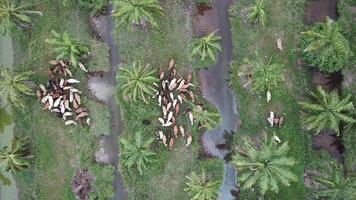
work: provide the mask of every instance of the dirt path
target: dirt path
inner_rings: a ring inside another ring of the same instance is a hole
[[[218,55],[216,64],[212,66],[207,70],[200,70],[200,77],[202,93],[204,97],[218,108],[221,114],[222,118],[220,127],[212,131],[206,131],[202,138],[204,149],[209,153],[222,159],[230,152],[227,150],[220,150],[215,145],[227,143],[224,137],[224,130],[230,131],[236,131],[238,124],[238,116],[235,97],[228,84],[230,65],[232,61],[232,35],[231,31],[229,11],[228,12],[230,1],[228,0],[219,0],[214,3],[213,7],[217,20],[219,29],[219,33],[222,38],[221,42],[222,52]],[[224,200],[232,200],[236,198],[230,193],[237,190],[236,181],[236,171],[230,162],[225,165],[225,173],[223,183],[220,189],[219,199]]]
[[[114,23],[111,17],[107,16],[102,16],[97,18],[98,22],[97,24],[94,24],[99,35],[108,45],[110,50],[110,64],[111,66],[110,71],[100,74],[94,74],[89,80],[89,86],[92,91],[97,98],[102,101],[106,103],[110,111],[111,120],[110,118],[111,134],[108,136],[103,136],[103,147],[107,153],[109,162],[116,167],[114,183],[113,182],[116,192],[116,193],[112,200],[123,200],[127,194],[127,191],[124,185],[122,176],[119,167],[120,166],[119,159],[119,152],[118,137],[122,130],[122,122],[120,112],[118,105],[116,101],[116,78],[118,67],[121,63],[121,60],[119,55],[119,51],[115,43],[115,34],[114,36],[115,27]],[[111,13],[112,7],[110,6],[108,13]]]

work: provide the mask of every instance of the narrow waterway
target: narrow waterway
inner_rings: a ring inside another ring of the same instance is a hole
[[[13,58],[13,49],[12,38],[8,35],[6,36],[0,36],[0,61],[1,67],[12,67],[14,61]],[[0,200],[16,200],[17,198],[17,190],[15,181],[13,178],[12,174],[8,172],[2,172],[5,176],[11,180],[11,185],[9,186],[4,186],[1,181],[0,184]],[[0,149],[5,146],[7,146],[10,142],[13,135],[13,130],[14,124],[12,124],[4,127],[4,133],[0,133]],[[10,114],[11,114],[11,106],[6,106],[6,107],[5,111]],[[2,106],[7,104],[7,103],[6,99],[1,98],[1,104]]]
[[[120,112],[118,105],[116,101],[116,77],[118,69],[121,63],[119,52],[115,42],[115,26],[114,22],[110,16],[100,16],[95,19],[97,23],[94,23],[95,28],[99,37],[103,39],[108,45],[110,50],[110,63],[111,67],[108,72],[96,73],[92,75],[89,79],[89,87],[96,97],[100,100],[107,104],[110,112],[110,116],[111,134],[107,136],[102,136],[102,146],[108,157],[109,163],[116,167],[115,174],[114,185],[116,193],[112,200],[123,200],[127,194],[127,191],[125,187],[123,182],[123,178],[119,168],[120,164],[119,155],[119,150],[118,137],[122,130],[122,124]],[[112,7],[110,6],[108,13],[111,13]]]
[[[219,33],[222,38],[221,42],[222,52],[218,54],[217,63],[209,68],[208,70],[201,70],[199,74],[200,76],[202,94],[206,99],[217,107],[221,114],[221,122],[220,127],[212,131],[206,131],[204,134],[202,139],[205,150],[210,154],[218,157],[222,160],[231,150],[222,150],[217,148],[216,145],[227,143],[224,136],[225,130],[231,134],[232,131],[236,131],[238,126],[238,116],[235,97],[229,85],[228,81],[230,77],[229,71],[232,60],[232,36],[230,22],[229,7],[231,0],[217,0],[213,6],[216,11],[216,15],[218,20]],[[237,172],[229,161],[225,165],[225,171],[223,183],[220,189],[219,200],[233,200],[237,198],[231,194],[235,193],[238,189],[236,185]]]

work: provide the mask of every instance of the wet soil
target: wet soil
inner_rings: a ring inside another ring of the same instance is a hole
[[[205,6],[200,6],[198,7],[197,7],[194,13],[194,35],[197,37],[201,37],[209,34],[210,33],[219,29],[218,22],[216,16],[216,8],[215,6],[211,7]]]
[[[110,16],[96,16],[91,19],[91,23],[94,27],[93,28],[96,33],[101,39],[107,43],[110,49],[110,63],[111,67],[109,72],[103,73],[95,73],[90,75],[88,84],[91,90],[98,99],[106,103],[109,108],[111,119],[110,123],[111,127],[111,134],[108,136],[101,136],[101,143],[102,151],[107,156],[106,161],[116,166],[114,183],[113,184],[116,191],[115,196],[111,199],[116,200],[123,200],[127,194],[127,191],[124,185],[122,176],[119,167],[120,166],[119,159],[119,152],[118,135],[121,133],[122,127],[120,111],[115,99],[116,77],[117,71],[121,61],[118,48],[116,47],[114,34],[115,28],[114,22]],[[110,14],[113,6],[109,6],[109,12]]]
[[[229,11],[228,11],[231,1],[227,0],[219,0],[214,3],[211,10],[206,10],[203,15],[198,15],[195,19],[195,27],[197,36],[207,29],[201,29],[201,25],[209,27],[213,29],[219,28],[218,34],[222,37],[221,42],[222,50],[217,57],[217,63],[205,70],[201,70],[199,73],[202,95],[210,102],[217,107],[221,114],[221,126],[214,130],[205,132],[202,137],[203,146],[207,154],[224,159],[230,155],[229,140],[233,137],[227,137],[226,134],[232,134],[238,128],[238,116],[235,97],[228,84],[230,65],[232,61],[232,36],[231,31]],[[224,178],[219,195],[219,200],[233,200],[238,190],[236,185],[237,179],[237,173],[233,166],[230,162],[226,162]],[[226,148],[218,148],[220,147],[228,147]]]
[[[322,132],[315,136],[314,135],[313,144],[313,148],[316,149],[323,149],[329,152],[332,156],[334,158],[340,163],[343,163],[343,154],[344,148],[342,142],[343,141],[332,132],[333,131],[327,130],[323,130]]]
[[[319,0],[315,1],[312,1],[308,2],[308,3],[305,10],[304,23],[307,25],[311,25],[311,24],[324,21],[326,16],[328,16],[332,19],[337,19],[338,15],[337,10],[337,6],[338,0]]]

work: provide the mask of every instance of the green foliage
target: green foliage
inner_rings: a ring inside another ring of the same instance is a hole
[[[194,0],[195,4],[199,6],[206,6],[212,3],[212,0]]]
[[[11,121],[11,116],[8,114],[4,108],[0,108],[0,134],[4,132],[4,127],[11,124],[12,120]]]
[[[159,82],[157,78],[153,76],[156,70],[149,70],[150,65],[148,63],[145,67],[141,65],[140,61],[135,61],[130,69],[128,66],[119,68],[120,72],[117,78],[118,82],[123,83],[119,85],[119,89],[122,94],[129,99],[133,101],[141,100],[147,103],[146,95],[153,95],[156,90],[153,86],[153,83]]]
[[[243,190],[248,190],[254,187],[258,187],[260,193],[263,195],[268,191],[272,191],[276,193],[280,192],[280,183],[286,186],[290,186],[290,182],[298,180],[296,175],[291,172],[291,168],[296,164],[295,158],[288,157],[289,148],[288,141],[279,146],[277,142],[271,139],[268,143],[267,136],[266,134],[263,143],[258,147],[254,144],[250,138],[244,139],[242,144],[236,149],[236,153],[233,157],[233,163],[238,171],[239,173],[239,181],[241,182]]]
[[[249,7],[248,21],[254,24],[261,23],[262,26],[265,26],[266,20],[265,4],[264,0],[257,0],[253,6]]]
[[[214,31],[208,35],[200,38],[195,38],[191,45],[191,49],[192,47],[190,58],[198,58],[201,62],[208,61],[215,62],[217,53],[221,51],[221,48],[220,43],[221,37],[215,35],[216,31]]]
[[[220,119],[221,117],[219,112],[215,109],[216,110],[211,110],[203,109],[201,106],[197,105],[193,105],[192,112],[195,122],[196,123],[201,127],[203,128],[207,128],[208,130],[212,130],[218,127],[220,123]]]
[[[307,130],[314,130],[316,135],[323,129],[328,128],[334,130],[339,137],[340,133],[339,127],[341,122],[351,125],[356,122],[353,116],[355,109],[351,100],[351,93],[341,100],[336,92],[327,93],[319,86],[316,93],[311,93],[311,96],[316,103],[311,103],[301,102],[299,103],[305,112],[305,116],[303,116],[301,121],[305,125]]]
[[[115,167],[111,165],[103,166],[97,164],[93,164],[90,169],[90,171],[95,177],[95,179],[92,185],[94,190],[89,194],[91,200],[104,200],[111,199],[114,195],[115,193],[112,184],[115,177],[114,176]]]
[[[56,58],[58,60],[62,59],[66,59],[70,60],[71,65],[74,66],[78,66],[79,62],[79,59],[83,56],[89,54],[90,46],[75,39],[71,38],[67,32],[65,31],[62,36],[58,33],[53,30],[52,31],[53,37],[47,39],[44,41],[54,46],[54,51],[58,54]]]
[[[340,32],[339,28],[338,23],[327,17],[325,23],[321,24],[317,24],[311,27],[309,31],[302,32],[301,43],[302,55],[303,59],[308,65],[319,68],[322,71],[330,73],[340,70],[348,64],[352,55],[348,41],[345,38]]]
[[[30,5],[18,5],[15,0],[0,0],[0,32],[2,35],[6,35],[8,33],[12,33],[14,32],[16,27],[23,26],[28,26],[32,24],[32,20],[31,16],[36,16],[34,15],[42,16],[42,12],[29,10]]]
[[[0,96],[7,98],[12,104],[13,105],[19,107],[23,107],[23,101],[22,96],[25,95],[33,95],[33,91],[32,89],[34,84],[29,80],[32,73],[28,71],[29,72],[14,72],[1,66],[0,67]]]
[[[62,0],[62,4],[67,7],[72,7],[78,5],[83,9],[84,9],[90,12],[90,15],[104,14],[103,13],[108,5],[108,0]]]
[[[123,165],[129,169],[133,168],[131,167],[136,167],[136,168],[142,176],[144,170],[154,163],[155,163],[156,159],[155,160],[156,155],[154,152],[150,151],[149,147],[154,140],[154,138],[151,138],[147,140],[143,140],[142,135],[142,133],[138,132],[136,132],[134,140],[129,140],[122,138],[120,141],[122,145],[121,148],[121,154],[120,154],[122,161]]]
[[[256,58],[254,61],[250,61],[247,59],[244,61],[253,67],[252,72],[252,91],[254,91],[260,93],[264,93],[268,91],[272,91],[274,89],[278,88],[284,80],[284,78],[285,66],[281,64],[275,63],[270,64],[270,60],[268,63],[265,63],[261,57],[256,53]]]
[[[11,184],[11,180],[9,179],[4,175],[3,174],[0,170],[0,181],[6,186],[12,185]]]
[[[158,0],[113,0],[114,9],[112,15],[116,21],[117,28],[119,28],[126,25],[128,30],[134,26],[138,26],[143,25],[147,22],[151,24],[153,27],[157,27],[158,25],[157,21],[156,21],[159,16],[163,15],[163,11],[159,4]]]
[[[320,170],[318,174],[315,178],[316,185],[314,194],[316,198],[326,198],[329,200],[353,200],[356,196],[356,179],[353,177],[345,177],[344,174],[345,174],[341,166],[334,162],[328,165],[324,165],[324,168],[326,168],[326,171]]]
[[[30,151],[30,147],[29,138],[27,137],[21,139],[16,137],[14,137],[11,141],[10,145],[8,146],[3,147],[0,151],[0,161],[4,162],[5,168],[6,171],[17,172],[28,168],[30,164],[28,160],[32,157]]]
[[[186,186],[183,191],[187,191],[191,197],[190,200],[216,200],[218,196],[219,188],[219,187],[221,183],[220,181],[210,181],[207,177],[204,169],[202,169],[202,174],[198,175],[194,172],[192,172],[190,176],[185,176],[188,180],[188,182],[186,182]]]

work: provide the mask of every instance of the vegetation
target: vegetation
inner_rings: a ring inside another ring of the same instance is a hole
[[[81,62],[80,64],[79,59],[85,55],[89,54],[89,49],[90,49],[88,45],[81,42],[70,37],[66,30],[62,36],[58,33],[52,30],[53,37],[47,39],[44,41],[54,46],[54,51],[58,54],[56,58],[57,60],[64,59],[70,60],[70,64],[73,66],[80,66],[82,70],[86,71],[86,69],[82,67]]]
[[[194,0],[196,5],[201,6],[206,6],[211,4],[212,2],[212,0]]]
[[[123,165],[127,167],[127,169],[132,169],[132,167],[134,167],[138,170],[140,174],[143,174],[143,170],[147,169],[149,166],[155,162],[155,158],[156,154],[149,149],[151,144],[154,140],[154,138],[144,141],[142,137],[142,133],[138,132],[137,132],[134,139],[133,140],[129,140],[122,138],[120,141],[122,145],[121,148],[121,154],[120,154],[123,164]]]
[[[266,20],[265,2],[264,1],[266,0],[256,0],[255,4],[253,6],[249,7],[248,21],[251,23],[255,24],[259,23],[263,26],[265,26]]]
[[[214,34],[217,32],[215,31],[204,37],[194,39],[191,45],[192,47],[190,58],[197,58],[202,62],[206,61],[215,62],[216,56],[219,51],[221,51],[221,47],[219,41],[220,43],[221,37]]]
[[[268,143],[267,136],[266,134],[265,137],[260,147],[256,147],[253,143],[251,139],[244,139],[243,144],[236,149],[236,153],[233,157],[233,163],[238,171],[239,173],[239,180],[242,185],[242,189],[247,190],[257,186],[262,196],[269,190],[278,193],[280,189],[279,185],[290,186],[290,182],[297,181],[297,176],[291,172],[291,168],[296,164],[295,158],[288,157],[289,146],[287,141],[279,146],[277,142],[271,139]]]
[[[3,174],[0,170],[0,180],[2,183],[3,184],[6,186],[11,185],[11,183],[10,179],[9,179],[4,175]]]
[[[307,130],[314,130],[316,135],[322,130],[326,128],[332,129],[336,132],[339,137],[340,133],[340,128],[341,122],[351,125],[356,122],[352,115],[355,109],[351,100],[351,94],[348,94],[344,99],[340,99],[336,92],[327,93],[319,86],[316,93],[311,93],[311,96],[316,103],[311,103],[301,102],[300,104],[302,108],[306,112],[305,116],[302,116],[302,122],[306,127]]]
[[[20,107],[24,106],[23,101],[23,95],[33,95],[33,89],[32,89],[34,85],[35,84],[30,81],[31,72],[13,72],[8,69],[1,67],[0,72],[0,95],[6,98],[15,106]]]
[[[284,80],[284,75],[285,69],[284,65],[275,63],[269,63],[271,62],[265,63],[261,57],[256,53],[256,57],[254,61],[250,61],[250,60],[246,58],[245,61],[248,65],[252,66],[254,68],[249,72],[239,72],[239,76],[243,75],[247,77],[248,80],[250,75],[251,76],[252,82],[252,91],[254,91],[258,93],[264,93],[268,91],[272,91],[280,86],[280,85]]]
[[[356,194],[356,180],[352,177],[345,177],[344,169],[343,171],[341,166],[333,162],[325,167],[327,171],[320,170],[318,174],[315,178],[316,185],[314,189],[315,189],[315,198],[326,198],[332,200],[350,200],[354,198]]]
[[[199,175],[194,172],[192,172],[190,176],[185,176],[188,180],[188,182],[186,182],[186,188],[183,190],[188,192],[191,198],[189,199],[194,200],[213,200],[217,199],[219,190],[220,182],[221,181],[210,181],[207,177],[204,169],[201,170],[203,171]]]
[[[8,146],[3,147],[0,151],[0,161],[4,162],[5,168],[6,171],[10,171],[14,173],[28,168],[30,164],[28,160],[32,157],[30,151],[30,147],[29,138],[25,137],[20,139],[21,138],[14,137],[11,141],[10,145]]]
[[[103,13],[108,5],[108,1],[106,0],[62,0],[62,3],[67,7],[79,5],[82,8],[90,12],[90,16],[91,15],[103,14]]]
[[[344,67],[348,64],[352,55],[348,41],[345,38],[340,32],[338,23],[327,17],[325,23],[321,24],[320,23],[312,26],[309,31],[302,32],[301,42],[302,54],[303,59],[308,65],[319,68],[322,71],[329,73],[333,72],[338,71]]]
[[[150,65],[142,66],[140,61],[134,61],[131,68],[125,67],[120,68],[120,72],[118,76],[117,75],[117,80],[123,84],[119,84],[120,90],[124,97],[130,100],[134,101],[141,100],[147,103],[146,95],[153,95],[156,90],[152,84],[158,82],[158,79],[154,76],[155,70],[149,70]]]
[[[192,109],[192,113],[194,117],[195,122],[201,127],[203,128],[207,128],[208,130],[212,130],[216,128],[220,125],[220,113],[216,110],[210,110],[204,109],[200,106],[198,105],[194,105]]]
[[[10,125],[12,121],[11,118],[11,117],[6,111],[4,108],[0,108],[0,134],[4,132],[4,130],[5,126]]]
[[[156,28],[158,26],[157,19],[159,16],[163,15],[163,11],[159,4],[159,0],[113,0],[114,10],[112,15],[116,21],[117,27],[127,26],[128,30],[134,26],[145,26],[147,22],[151,25]]]
[[[14,0],[0,0],[0,32],[2,35],[6,35],[7,33],[11,33],[14,31],[16,27],[25,27],[31,25],[32,21],[31,17],[37,15],[42,17],[42,13],[39,11],[35,11],[29,10],[30,5],[18,5],[16,1]]]

